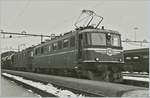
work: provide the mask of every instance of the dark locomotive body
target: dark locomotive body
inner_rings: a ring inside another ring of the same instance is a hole
[[[1,54],[1,68],[4,69],[8,69],[12,68],[12,63],[13,65],[12,58],[16,52],[12,51],[8,51],[6,52]]]
[[[109,73],[109,77],[113,77],[115,72],[116,73],[121,77],[121,71],[126,70],[124,71],[137,72],[148,72],[149,70],[149,49],[143,49],[129,50],[123,51],[121,44],[121,35],[116,31],[108,30],[104,29],[86,28],[88,27],[80,29],[73,31],[67,33],[62,36],[56,37],[48,41],[33,47],[30,47],[24,50],[19,52],[15,52],[7,53],[2,54],[2,68],[17,70],[26,71],[30,71],[34,72],[51,74],[65,76],[78,77],[92,79],[98,79],[100,75],[102,78],[105,74]],[[108,81],[112,81],[110,78]],[[115,39],[115,43],[113,42]],[[125,59],[125,64],[124,62]]]
[[[33,47],[30,47],[22,51],[18,52],[13,55],[11,59],[12,59],[12,65],[11,69],[25,71],[31,71],[32,69],[32,60],[33,56],[32,58],[33,54]]]
[[[12,60],[12,69],[26,71],[30,71],[44,73],[59,75],[71,76],[74,77],[82,77],[86,78],[93,79],[97,76],[104,76],[104,74],[109,73],[108,75],[112,75],[115,73],[120,76],[121,79],[121,75],[120,75],[122,68],[121,70],[122,65],[124,62],[123,53],[121,43],[121,39],[120,34],[116,31],[101,29],[89,28],[85,28],[79,29],[75,31],[72,31],[67,33],[62,36],[56,37],[51,40],[47,42],[45,42],[36,46],[28,48],[24,50],[13,55]]]
[[[36,71],[44,70],[45,72],[48,71],[56,71],[62,69],[62,70],[65,69],[70,69],[74,68],[76,61],[76,55],[75,38],[75,34],[73,33],[68,34],[64,35],[64,37],[55,38],[48,42],[46,42],[37,46],[34,48],[33,65],[33,70]],[[74,39],[71,43],[70,42],[71,39]],[[64,44],[63,42],[64,40]]]

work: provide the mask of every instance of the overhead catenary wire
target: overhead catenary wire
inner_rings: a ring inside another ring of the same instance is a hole
[[[16,35],[23,35],[28,36],[41,37],[41,44],[43,41],[43,37],[50,37],[48,38],[55,37],[51,35],[50,36],[48,35],[44,35],[40,34],[42,35],[36,34],[32,34],[22,33],[18,33],[14,32],[16,33],[12,32],[7,32],[1,31],[0,33],[3,34]],[[58,37],[58,36],[54,36],[56,37]]]
[[[17,38],[21,38],[30,37],[32,36],[14,36],[16,37],[12,36],[11,37],[9,36],[5,37],[0,37],[0,38],[4,39]]]

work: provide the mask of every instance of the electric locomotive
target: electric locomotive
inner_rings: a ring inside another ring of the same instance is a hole
[[[113,30],[109,30],[105,29],[102,25],[102,28],[98,28],[98,27],[103,19],[103,17],[99,16],[92,11],[88,10],[83,10],[80,16],[82,16],[82,14],[87,14],[85,15],[87,19],[79,17],[77,22],[75,23],[76,29],[73,31],[71,31],[59,36],[54,36],[51,40],[47,41],[35,46],[31,47],[28,48],[22,51],[16,53],[12,56],[11,61],[11,68],[8,69],[26,71],[30,71],[40,73],[52,74],[55,75],[68,76],[80,78],[85,78],[93,80],[98,80],[116,82],[121,82],[122,80],[122,76],[121,72],[123,67],[124,59],[123,55],[123,51],[121,43],[121,34],[119,34],[119,32]],[[78,25],[82,20],[86,20],[87,23],[82,26],[78,26]],[[99,20],[100,19],[97,24],[92,24],[93,21],[96,16]]]
[[[49,41],[39,45],[35,46],[33,50],[33,59],[32,70],[35,72],[47,73],[51,74],[60,75],[70,76],[74,76],[91,79],[94,80],[100,80],[116,82],[121,82],[122,80],[122,75],[121,73],[122,69],[122,65],[124,62],[123,52],[121,42],[121,36],[118,31],[104,29],[104,27],[100,28],[97,28],[101,22],[103,18],[100,16],[96,15],[93,11],[87,10],[83,10],[82,13],[87,13],[90,18],[86,26],[78,27],[76,22],[75,26],[77,27],[75,31],[71,31],[59,36],[55,37]],[[90,25],[95,16],[99,17],[101,19],[96,26]]]

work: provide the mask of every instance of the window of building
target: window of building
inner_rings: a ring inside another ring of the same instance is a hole
[[[69,45],[69,41],[70,40],[66,39],[64,40],[63,41],[63,48],[67,48]]]
[[[62,41],[58,41],[58,49],[62,49]]]
[[[71,37],[70,40],[70,47],[74,47],[75,45],[75,37]]]

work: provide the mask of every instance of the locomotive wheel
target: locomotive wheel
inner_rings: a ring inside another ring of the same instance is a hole
[[[94,80],[102,81],[111,82],[122,82],[123,81],[122,77],[121,72],[118,67],[114,67],[105,65],[105,66],[100,67],[98,71],[94,70],[96,71],[88,71],[88,75],[87,73],[89,79]],[[102,69],[104,70],[101,70]]]
[[[113,80],[112,76],[112,72],[107,70],[107,71],[104,72],[103,76],[102,76],[104,81],[111,82]]]
[[[106,81],[113,82],[122,82],[123,80],[121,72],[121,68],[118,66],[106,66],[105,69],[104,76],[103,74],[104,78],[102,78]]]
[[[117,73],[113,73],[113,82],[122,82],[123,80],[121,72],[115,72]]]
[[[106,71],[102,73],[97,75],[97,74],[91,71],[89,71],[87,72],[88,78],[88,79],[92,80],[103,81],[111,82],[113,80],[111,76],[111,72],[110,71]]]

